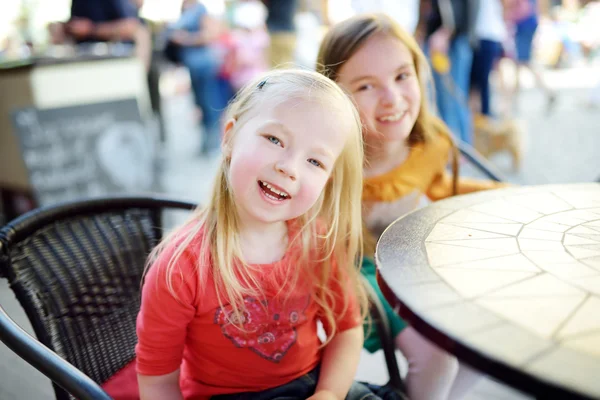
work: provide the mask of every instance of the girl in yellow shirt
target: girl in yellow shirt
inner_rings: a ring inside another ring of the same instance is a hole
[[[361,116],[365,146],[365,161],[363,192],[364,220],[373,240],[366,246],[362,272],[378,292],[372,256],[375,240],[388,225],[402,215],[428,203],[454,195],[498,187],[499,183],[462,179],[458,178],[457,151],[447,126],[429,110],[426,97],[429,72],[426,58],[413,38],[388,17],[382,14],[355,16],[332,27],[321,42],[317,63],[317,70],[335,81],[353,97]],[[477,374],[466,368],[459,368],[457,360],[428,341],[396,315],[379,292],[381,298],[387,309],[396,345],[408,360],[409,366],[406,382],[409,397],[414,400],[459,399],[472,384]],[[364,346],[371,351],[379,349],[377,335],[370,335]],[[452,174],[446,171],[450,161],[452,165]]]

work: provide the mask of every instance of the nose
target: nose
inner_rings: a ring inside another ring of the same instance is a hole
[[[285,176],[293,181],[297,180],[297,163],[294,157],[290,155],[280,158],[275,164],[275,168],[277,172]]]
[[[401,101],[401,96],[397,88],[389,87],[385,87],[381,89],[381,101],[383,105],[392,107],[397,105]]]

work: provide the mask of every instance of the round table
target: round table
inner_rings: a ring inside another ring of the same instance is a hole
[[[379,283],[389,302],[423,335],[477,369],[539,398],[564,398],[587,399],[600,398],[600,184],[571,184],[502,189],[454,197],[438,202],[400,218],[387,228],[377,244],[376,257]]]

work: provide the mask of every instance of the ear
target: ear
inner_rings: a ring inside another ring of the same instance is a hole
[[[222,144],[222,153],[225,158],[229,158],[231,156],[232,148],[232,136],[231,138],[233,127],[235,126],[236,120],[232,118],[225,123],[224,128]]]

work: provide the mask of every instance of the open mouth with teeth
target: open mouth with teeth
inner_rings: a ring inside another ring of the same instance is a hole
[[[380,122],[395,122],[400,120],[405,114],[404,110],[403,112],[398,113],[377,118]]]
[[[272,185],[267,182],[261,181],[259,179],[258,184],[260,189],[266,197],[273,200],[280,201],[286,200],[292,197],[287,193],[282,190],[276,188]]]

